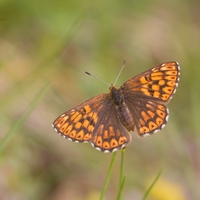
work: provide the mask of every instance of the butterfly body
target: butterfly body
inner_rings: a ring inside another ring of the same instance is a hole
[[[94,97],[66,112],[61,115],[53,122],[53,126],[56,131],[64,137],[75,142],[90,142],[97,149],[103,152],[112,152],[121,149],[131,142],[131,136],[129,131],[135,131],[141,136],[143,136],[154,133],[164,128],[167,122],[169,112],[165,104],[169,102],[176,90],[180,78],[180,70],[178,62],[168,62],[157,66],[130,79],[123,84],[118,89],[113,83],[110,87],[110,92],[107,94],[102,94]]]
[[[129,131],[134,131],[134,122],[133,117],[129,109],[124,100],[124,96],[122,88],[118,88],[113,85],[112,84],[110,88],[110,92],[111,100],[113,101],[116,111],[117,114],[120,121],[123,125]]]

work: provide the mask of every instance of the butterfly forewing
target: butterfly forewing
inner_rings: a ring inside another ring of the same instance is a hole
[[[80,142],[86,142],[91,140],[93,131],[94,131],[95,127],[98,122],[100,117],[101,117],[99,113],[106,109],[104,108],[107,101],[108,103],[108,96],[107,94],[103,94],[92,98],[88,100],[76,107],[66,112],[61,115],[53,122],[53,126],[56,131],[64,137],[65,137],[70,140]]]
[[[169,101],[172,97],[176,90],[180,77],[180,68],[178,63],[176,62],[168,62],[159,65],[134,77],[125,82],[121,87],[123,88],[125,97],[127,98],[131,98],[131,96],[135,96],[138,98],[142,97],[146,98],[150,97],[150,98],[164,103]]]

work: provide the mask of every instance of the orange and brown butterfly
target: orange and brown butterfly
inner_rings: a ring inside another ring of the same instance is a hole
[[[114,84],[110,84],[109,93],[96,96],[73,108],[60,115],[52,124],[53,128],[63,137],[75,142],[91,142],[92,146],[98,150],[106,153],[115,151],[123,148],[131,142],[131,138],[130,131],[134,131],[138,133],[138,135],[143,136],[154,133],[164,128],[168,120],[169,112],[165,105],[170,101],[174,94],[178,85],[180,78],[180,68],[178,62],[166,62],[133,77],[124,83],[118,89]]]

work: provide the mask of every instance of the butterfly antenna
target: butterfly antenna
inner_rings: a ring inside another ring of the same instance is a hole
[[[126,63],[126,59],[125,61],[124,59],[123,64],[117,77],[114,83],[115,86],[117,82],[122,71]]]
[[[86,74],[102,82],[110,87],[111,85],[104,81],[89,73],[90,72],[85,72]]]

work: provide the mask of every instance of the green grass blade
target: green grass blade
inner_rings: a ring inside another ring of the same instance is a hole
[[[125,153],[125,149],[124,147],[121,151],[121,158],[120,171],[120,184],[121,184],[124,174],[124,157]]]
[[[120,188],[118,193],[117,200],[121,200],[122,198],[122,190],[123,190],[126,178],[126,175],[124,175],[121,182],[120,183]]]
[[[162,169],[160,169],[155,179],[152,184],[151,184],[149,188],[146,192],[143,198],[141,199],[144,200],[145,200],[149,194],[151,190],[155,184],[158,180],[162,172]]]
[[[38,103],[44,95],[49,87],[50,83],[47,83],[38,93],[35,98],[29,105],[28,107],[23,114],[16,122],[13,126],[7,133],[5,137],[4,137],[0,143],[0,152],[4,149],[6,145],[14,135],[21,127],[24,122],[32,111],[37,105]]]
[[[125,149],[124,147],[121,151],[121,156],[120,171],[120,185],[118,194],[117,199],[118,200],[122,199],[121,198],[121,196],[125,180],[124,171],[124,159],[125,153]]]
[[[105,195],[106,190],[109,182],[110,178],[114,163],[117,153],[118,152],[114,152],[112,158],[109,169],[106,179],[105,184],[104,182],[104,186],[101,193],[100,200],[104,200],[103,199]]]

